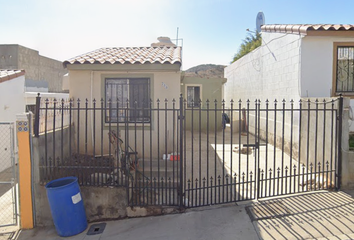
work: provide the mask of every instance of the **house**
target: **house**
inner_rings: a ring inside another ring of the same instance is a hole
[[[25,70],[0,70],[0,122],[16,122],[16,114],[23,113],[25,112],[25,107],[26,107],[24,95],[25,89]]]
[[[274,101],[274,99],[298,102],[302,98],[317,98],[334,97],[341,95],[352,98],[354,94],[353,64],[354,60],[354,25],[308,24],[289,24],[285,25],[275,24],[261,26],[262,42],[260,47],[225,68],[225,76],[227,80],[225,87],[225,98],[226,102],[234,98],[248,99],[252,101],[256,99]],[[351,100],[351,107],[354,108],[354,100]],[[350,131],[354,131],[353,123]]]
[[[49,92],[63,92],[62,87],[62,79],[66,72],[63,66],[61,61],[56,60],[46,57],[40,55],[38,51],[16,44],[0,44],[0,69],[6,69],[10,70],[23,69],[26,71],[25,79],[28,81],[31,86],[40,87],[45,86]]]
[[[160,130],[158,123],[168,121],[165,115],[155,111],[151,112],[143,109],[148,107],[159,108],[165,108],[168,101],[168,107],[172,109],[172,100],[178,101],[180,95],[181,67],[181,48],[170,43],[166,45],[166,38],[160,38],[160,44],[149,47],[131,47],[101,48],[64,61],[64,66],[69,71],[68,82],[70,97],[75,99],[75,107],[79,98],[83,108],[86,99],[89,108],[104,106],[108,110],[95,113],[104,115],[104,120],[99,115],[94,117],[91,110],[85,123],[85,118],[81,115],[79,126],[76,132],[82,140],[79,144],[79,149],[87,148],[87,152],[105,154],[109,152],[107,134],[110,128],[119,128],[128,127],[132,129],[131,134],[140,134],[144,132],[147,139],[151,133],[152,141],[158,139],[157,132],[162,135],[166,133],[171,139],[176,127],[171,125]],[[149,157],[150,149],[141,150],[143,144],[138,144],[137,151]],[[96,141],[94,136],[103,136],[101,141]],[[121,137],[125,138],[124,132],[120,131]],[[116,110],[118,106],[119,110],[110,111],[109,107]],[[169,146],[170,140],[164,142]],[[155,143],[152,152],[157,147]],[[166,147],[160,147],[160,152]]]
[[[187,76],[182,76],[181,83],[181,94],[185,97],[186,101],[185,108],[186,106],[186,129],[189,130],[193,129],[195,130],[199,129],[199,120],[201,125],[201,130],[206,130],[208,126],[212,131],[215,127],[215,120],[214,111],[208,113],[212,115],[207,118],[207,112],[203,111],[201,114],[200,120],[198,116],[193,117],[193,126],[192,123],[191,110],[194,109],[196,110],[200,108],[203,109],[215,109],[215,104],[217,104],[217,108],[222,108],[223,92],[223,85],[227,80],[224,78],[213,77]],[[218,125],[217,123],[217,128],[221,129],[222,125],[220,119]],[[221,116],[219,113],[219,120]]]
[[[343,121],[337,120],[336,116],[341,108],[340,102],[330,98],[342,95],[352,99],[354,95],[354,25],[308,24],[290,24],[286,25],[270,24],[261,26],[262,45],[224,69],[227,80],[224,86],[225,101],[229,109],[231,99],[242,99],[242,108],[250,108],[256,110],[241,118],[247,123],[248,131],[274,147],[282,150],[282,154],[288,153],[289,157],[303,164],[308,169],[321,164],[322,168],[326,165],[333,169],[337,168],[332,161],[337,159],[337,152],[342,152],[343,166],[346,166],[348,160],[347,153],[342,151],[347,149],[349,130],[354,131],[354,123],[349,128],[347,119],[349,101],[345,98]],[[338,171],[343,171],[343,186],[348,184],[348,168],[344,167]],[[337,136],[336,128],[339,122],[344,126],[340,131],[341,136]],[[354,108],[354,100],[350,99],[351,108]],[[342,145],[337,144],[338,137]],[[327,111],[338,111],[331,113]]]
[[[47,84],[43,81],[36,81],[36,83],[30,80],[26,80],[26,74],[25,70],[0,70],[0,122],[16,122],[16,115],[32,111],[30,112],[35,113],[36,98],[39,93],[42,98],[50,100],[57,99],[67,99],[69,95],[66,93],[58,93],[48,92]]]

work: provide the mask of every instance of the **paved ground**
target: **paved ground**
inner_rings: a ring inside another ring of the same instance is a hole
[[[87,229],[82,233],[72,237],[60,238],[54,228],[38,228],[31,230],[23,230],[17,239],[21,240],[42,239],[53,240],[57,239],[80,240],[98,239],[102,240],[119,239],[131,240],[136,239],[204,239],[208,240],[221,239],[240,239],[244,240],[261,239],[354,239],[354,190],[347,192],[330,192],[324,191],[281,198],[250,202],[238,205],[233,204],[200,208],[188,210],[186,213],[162,216],[128,219],[108,222],[103,233],[95,235],[87,235]]]

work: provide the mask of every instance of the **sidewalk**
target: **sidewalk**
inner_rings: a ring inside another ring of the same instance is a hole
[[[239,205],[232,204],[199,208],[195,209],[189,209],[186,213],[162,216],[108,221],[103,233],[95,235],[87,235],[88,228],[82,233],[72,237],[64,238],[59,237],[54,228],[36,228],[32,230],[23,230],[19,236],[19,240],[43,239],[50,240],[62,239],[73,240],[105,240],[122,239],[127,240],[144,239],[167,240],[201,239],[210,240],[218,239],[227,240],[277,239],[354,239],[354,190],[347,193],[343,192],[328,192],[324,191],[255,202],[239,203]]]

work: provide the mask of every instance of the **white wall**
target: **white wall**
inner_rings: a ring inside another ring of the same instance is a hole
[[[282,100],[285,99],[287,103],[286,108],[290,109],[290,100],[294,100],[294,107],[297,108],[300,97],[300,89],[299,85],[300,77],[300,59],[301,35],[277,33],[262,33],[262,46],[225,68],[225,77],[228,81],[224,85],[224,94],[227,108],[231,99],[235,101],[242,100],[245,108],[245,101],[250,100],[250,109],[255,108],[254,102],[257,99],[261,100],[261,107],[265,109],[265,101],[269,99],[269,109],[274,109],[274,104],[275,98],[278,102],[276,107],[280,110],[283,106]],[[260,120],[261,136],[265,138],[266,133],[265,130],[267,125],[268,138],[270,142],[282,142],[283,136],[287,145],[286,147],[290,149],[291,135],[291,130],[297,133],[299,124],[299,115],[295,112],[291,118],[291,114],[278,111],[270,110],[267,117],[265,112],[261,112]],[[254,112],[250,111],[248,119],[249,123],[249,131],[254,133],[255,123]],[[295,145],[298,141],[298,137],[296,134],[292,139]],[[286,131],[282,133],[283,122],[283,118]],[[277,119],[275,124],[274,119]],[[274,134],[276,138],[274,141]],[[296,148],[296,146],[291,147]]]
[[[236,100],[241,99],[245,100],[249,99],[253,101],[257,99],[274,101],[275,97],[279,100],[285,99],[288,100],[292,99],[299,100],[299,68],[300,56],[299,58],[301,37],[298,35],[275,33],[262,33],[262,37],[263,41],[262,46],[225,68],[225,77],[228,81],[224,85],[224,93],[226,102],[232,99]]]
[[[25,101],[24,92],[25,84],[24,86],[25,79],[24,75],[16,78],[0,83],[0,122],[16,122],[16,114],[25,113]]]
[[[302,44],[301,69],[302,67],[301,78],[301,97],[319,97],[317,98],[331,97],[333,76],[333,42],[354,42],[354,38],[344,37],[322,37],[308,36],[303,39]],[[354,131],[354,123],[350,122],[350,131]],[[350,102],[351,109],[354,109],[354,98]]]

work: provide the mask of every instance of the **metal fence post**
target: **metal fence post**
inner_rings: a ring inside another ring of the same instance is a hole
[[[180,110],[178,119],[180,120],[180,144],[179,142],[180,148],[179,147],[180,153],[179,152],[180,157],[180,177],[179,194],[179,206],[182,207],[183,205],[183,160],[184,162],[183,155],[183,130],[184,132],[183,123],[184,119],[183,112],[183,97],[181,93],[179,101],[180,106]]]
[[[41,99],[40,94],[39,92],[36,98],[36,107],[35,112],[34,129],[34,133],[35,137],[39,137],[39,124],[40,118],[39,120],[40,116],[39,118],[40,110],[40,101]]]
[[[339,107],[338,105],[339,110],[338,121],[338,143],[338,168],[337,172],[338,176],[337,190],[339,190],[341,186],[342,170],[342,128],[343,110],[343,97],[344,96],[340,95],[339,102]]]

